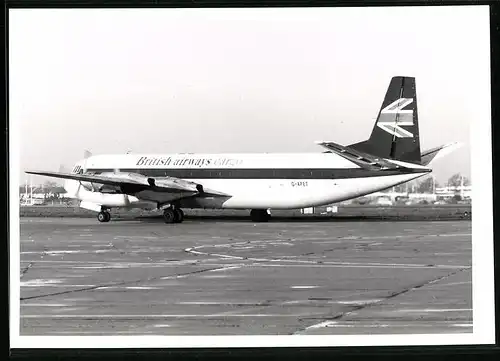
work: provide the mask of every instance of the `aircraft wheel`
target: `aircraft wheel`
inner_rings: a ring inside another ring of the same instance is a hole
[[[269,221],[271,217],[267,210],[257,209],[253,209],[250,213],[251,220],[255,222],[265,222]]]
[[[176,221],[177,215],[175,211],[171,208],[167,208],[166,210],[165,208],[163,215],[165,223],[175,223]]]
[[[109,222],[111,218],[110,214],[108,212],[102,211],[98,213],[97,218],[99,222]]]
[[[182,223],[184,219],[184,212],[179,208],[177,208],[174,210],[175,214],[175,222],[178,223]]]

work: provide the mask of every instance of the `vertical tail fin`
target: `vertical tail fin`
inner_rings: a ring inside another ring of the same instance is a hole
[[[418,119],[418,114],[415,77],[408,77],[398,76],[392,78],[388,88],[374,127],[368,140],[350,145],[354,149],[379,157],[420,164],[421,160]]]

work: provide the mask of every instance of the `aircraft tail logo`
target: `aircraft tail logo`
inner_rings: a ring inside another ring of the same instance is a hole
[[[413,103],[413,98],[400,98],[387,106],[381,110],[379,119],[377,123],[378,127],[386,132],[399,138],[412,138],[414,134],[404,129],[400,126],[414,126],[413,117],[413,109],[404,110],[404,108]]]
[[[383,158],[403,161],[413,163],[420,164],[421,159],[419,133],[417,99],[415,77],[396,76],[391,79],[374,125],[369,139],[350,145],[355,149],[359,151]]]

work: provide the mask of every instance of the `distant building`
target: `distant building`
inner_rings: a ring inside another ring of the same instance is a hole
[[[461,196],[462,199],[471,199],[472,197],[472,187],[470,186],[448,186],[444,187],[438,187],[435,192],[437,197],[441,199],[447,198],[451,198],[457,195]]]
[[[32,186],[24,185],[19,188],[19,192],[20,200],[21,205],[40,205],[45,204],[48,202],[52,203],[64,200],[64,199],[69,198],[63,187],[52,187],[48,188],[43,186]]]

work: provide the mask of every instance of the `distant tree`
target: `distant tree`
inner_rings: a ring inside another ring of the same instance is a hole
[[[402,184],[398,185],[394,187],[394,191],[398,193],[405,193],[406,191],[406,184]]]
[[[58,187],[58,184],[56,182],[52,181],[46,181],[44,184],[44,188],[49,189],[53,188]]]
[[[432,193],[433,191],[433,179],[432,177],[428,177],[423,180],[419,182],[416,188],[418,193]]]
[[[52,189],[53,194],[54,193],[57,194],[61,194],[66,192],[64,187],[58,186],[57,186]]]
[[[447,184],[449,186],[456,187],[460,186],[462,181],[461,179],[462,175],[460,173],[456,173],[449,178]],[[470,182],[468,178],[467,177],[463,177],[463,185],[466,186],[470,185]]]

